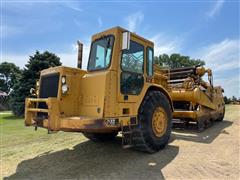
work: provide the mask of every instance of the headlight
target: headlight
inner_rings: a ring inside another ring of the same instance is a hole
[[[62,76],[62,80],[61,78],[62,84],[64,84],[66,83],[66,76]]]
[[[62,93],[65,94],[68,90],[68,86],[69,85],[66,84],[62,85],[62,86],[61,90],[62,88]]]

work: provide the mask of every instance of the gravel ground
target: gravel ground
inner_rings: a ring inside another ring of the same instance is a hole
[[[154,154],[147,154],[133,151],[133,150],[121,148],[121,140],[119,137],[115,142],[103,143],[94,143],[85,139],[82,134],[74,133],[60,133],[48,135],[40,129],[40,135],[36,137],[32,134],[27,137],[18,136],[18,140],[14,141],[14,139],[8,141],[8,136],[3,136],[1,156],[2,164],[1,172],[4,179],[185,179],[239,179],[239,172],[240,166],[239,161],[240,137],[239,139],[240,115],[240,106],[236,105],[226,106],[226,114],[223,122],[216,123],[208,129],[198,134],[194,129],[184,129],[173,130],[171,140],[168,146],[163,150]],[[36,133],[27,128],[28,132]],[[35,139],[30,139],[33,135]]]

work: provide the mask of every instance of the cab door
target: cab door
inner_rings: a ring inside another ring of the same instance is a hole
[[[120,102],[131,103],[135,102],[139,99],[138,97],[142,91],[144,86],[144,80],[145,54],[145,47],[143,42],[139,39],[133,36],[131,36],[129,49],[125,49],[121,51],[120,59],[119,76],[118,100]]]

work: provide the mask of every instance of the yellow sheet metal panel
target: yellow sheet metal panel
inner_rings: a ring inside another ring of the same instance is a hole
[[[92,72],[84,75],[81,80],[80,83],[80,87],[79,91],[81,99],[80,105],[79,107],[80,115],[84,116],[103,117],[105,93],[107,76],[109,76],[109,71],[98,71],[96,72]]]
[[[173,116],[173,118],[186,118],[197,119],[198,116],[196,111],[174,111]]]

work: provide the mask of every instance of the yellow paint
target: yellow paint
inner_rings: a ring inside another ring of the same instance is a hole
[[[206,69],[203,67],[196,67],[196,74],[194,78],[190,77],[185,80],[182,84],[182,86],[174,86],[174,85],[170,88],[169,92],[172,98],[173,102],[185,102],[190,103],[189,109],[175,109],[173,114],[173,118],[177,119],[190,120],[196,121],[204,119],[205,120],[215,120],[221,117],[224,112],[224,106],[225,106],[223,97],[222,88],[218,86],[218,87],[212,86],[210,82],[206,82],[201,79],[202,76],[207,73],[209,78],[213,77],[212,76],[212,69]]]
[[[167,126],[167,117],[166,113],[163,108],[159,107],[157,108],[156,108],[153,114],[152,125],[154,134],[158,137],[162,137],[165,132],[166,132]]]
[[[151,90],[157,90],[162,92],[168,99],[173,111],[172,99],[175,101],[188,101],[194,104],[200,104],[203,108],[216,109],[221,103],[221,109],[223,104],[221,88],[208,88],[206,93],[204,93],[198,88],[191,90],[185,88],[177,89],[170,88],[168,83],[169,77],[169,70],[164,70],[154,64],[154,76],[147,76],[146,68],[147,47],[154,48],[154,43],[131,32],[131,40],[139,43],[144,46],[144,74],[143,72],[144,83],[143,87],[139,95],[128,95],[128,100],[124,99],[124,95],[120,91],[120,77],[122,71],[120,65],[121,57],[122,53],[121,49],[122,45],[122,33],[126,31],[124,28],[116,27],[97,34],[92,37],[92,41],[104,36],[110,35],[114,36],[115,40],[112,52],[112,57],[110,67],[103,70],[90,72],[76,68],[66,67],[62,66],[46,69],[41,72],[39,83],[41,83],[41,77],[49,74],[58,73],[60,74],[58,86],[58,96],[54,98],[27,98],[25,105],[25,125],[33,125],[37,119],[37,113],[41,112],[49,115],[43,121],[41,126],[50,130],[57,131],[61,130],[66,131],[97,132],[107,132],[116,130],[120,130],[121,125],[125,126],[130,124],[130,117],[137,117],[139,108],[147,92]],[[62,85],[61,80],[62,75],[66,77],[66,83],[69,89],[66,94],[63,94],[61,89]],[[187,116],[196,117],[195,113],[189,112],[178,112],[174,111],[174,117],[180,116],[183,117]],[[105,122],[109,119],[117,119],[119,123],[111,127]],[[39,102],[46,103],[48,109],[42,109],[36,108]],[[198,73],[202,74],[205,69],[199,68]],[[209,98],[206,94],[211,94],[213,98]],[[39,89],[42,84],[38,84]]]
[[[138,113],[138,110],[145,95],[150,88],[161,91],[166,95],[172,105],[170,96],[167,90],[167,81],[168,77],[159,69],[157,75],[153,77],[148,77],[146,73],[146,48],[149,47],[153,48],[154,44],[150,41],[139,36],[134,33],[131,33],[131,39],[143,45],[145,50],[144,55],[144,72],[143,76],[145,82],[141,92],[139,95],[128,95],[128,100],[124,100],[124,96],[120,91],[120,78],[121,70],[120,65],[122,41],[122,33],[127,30],[119,27],[113,28],[97,34],[92,37],[92,41],[107,35],[113,35],[115,38],[112,54],[111,64],[109,68],[104,70],[90,72],[76,68],[71,68],[62,66],[46,69],[41,72],[40,83],[41,81],[41,77],[48,74],[56,73],[60,74],[58,93],[58,97],[54,98],[40,99],[42,98],[30,99],[26,99],[25,118],[25,125],[32,125],[37,117],[36,111],[37,112],[43,111],[48,113],[48,118],[43,121],[43,127],[56,131],[58,130],[69,131],[79,131],[83,132],[88,131],[106,131],[119,129],[121,124],[127,126],[130,122],[130,117],[137,117]],[[61,94],[61,76],[66,76],[66,79],[69,90],[66,94]],[[40,110],[35,107],[36,110],[33,110],[34,103],[37,103],[41,101],[46,103],[49,109],[45,110]],[[104,123],[106,119],[119,119],[119,124],[115,127],[109,127]],[[123,114],[123,109],[128,109],[129,114]],[[92,125],[96,125],[99,129],[95,129]],[[151,81],[145,81],[148,79],[154,79]]]

